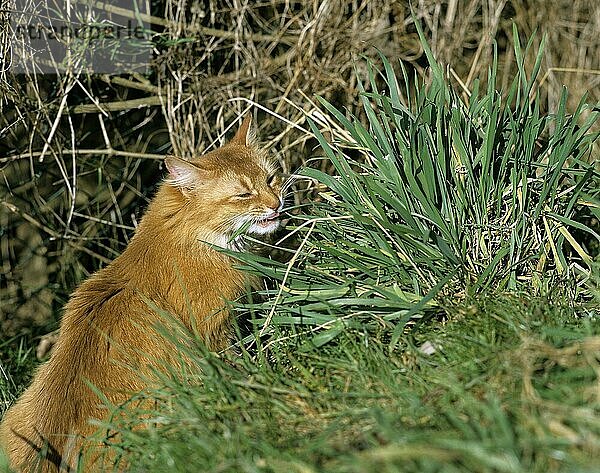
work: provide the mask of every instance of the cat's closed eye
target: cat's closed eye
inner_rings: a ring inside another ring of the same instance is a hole
[[[239,198],[243,198],[243,199],[252,197],[253,194],[250,192],[244,192],[246,193],[241,193],[236,195],[235,197]]]

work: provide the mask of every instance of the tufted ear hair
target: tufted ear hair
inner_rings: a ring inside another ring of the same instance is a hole
[[[169,174],[165,182],[175,187],[179,187],[183,190],[190,190],[194,188],[203,181],[202,176],[203,170],[198,166],[190,162],[174,156],[166,156],[164,162]]]
[[[231,143],[237,144],[245,146],[249,146],[254,141],[255,137],[255,132],[254,127],[252,123],[252,116],[249,112],[244,118],[241,125],[235,135],[231,141]]]

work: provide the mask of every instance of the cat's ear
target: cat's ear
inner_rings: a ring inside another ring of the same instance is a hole
[[[166,180],[167,183],[173,186],[181,188],[183,190],[190,190],[196,187],[202,180],[202,169],[190,162],[174,156],[166,156],[164,162],[169,174]]]
[[[255,138],[255,132],[254,127],[252,123],[252,116],[249,112],[244,118],[238,130],[235,135],[231,141],[231,143],[239,144],[244,146],[248,146],[254,142]]]

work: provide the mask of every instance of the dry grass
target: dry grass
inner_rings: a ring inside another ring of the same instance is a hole
[[[318,94],[358,115],[357,87],[354,70],[361,55],[375,56],[375,47],[392,59],[400,58],[422,75],[425,63],[407,2],[372,0],[305,2],[239,0],[186,3],[181,1],[164,1],[162,10],[155,10],[154,28],[160,32],[155,63],[147,76],[13,76],[3,70],[0,85],[0,224],[1,230],[0,330],[9,336],[34,326],[43,326],[57,314],[74,285],[92,271],[114,258],[128,241],[154,184],[160,178],[160,156],[172,151],[184,157],[200,153],[223,140],[233,122],[253,104],[258,108],[259,130],[264,141],[279,155],[284,172],[289,173],[312,156],[315,143],[305,131],[305,116],[314,109],[312,99]],[[423,23],[435,53],[448,67],[449,76],[462,85],[467,96],[477,78],[483,77],[492,59],[492,39],[497,41],[503,87],[514,77],[511,28],[515,21],[524,39],[537,30],[534,44],[547,34],[547,45],[538,88],[549,110],[556,106],[563,84],[569,88],[571,108],[586,91],[590,102],[600,101],[600,8],[595,0],[520,1],[496,0],[422,0],[413,2],[416,18]]]

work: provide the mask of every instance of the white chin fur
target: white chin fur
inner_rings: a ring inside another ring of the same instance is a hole
[[[231,237],[225,234],[217,233],[213,233],[208,235],[200,235],[199,240],[219,247],[241,252],[244,246],[243,236],[239,236],[232,240]],[[280,224],[280,220],[263,220],[257,223],[253,223],[245,232],[257,235],[263,235],[271,233],[277,229]]]

